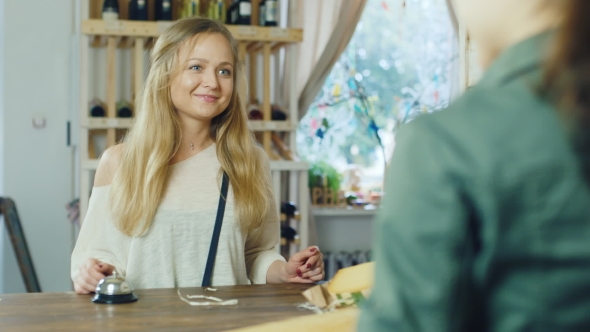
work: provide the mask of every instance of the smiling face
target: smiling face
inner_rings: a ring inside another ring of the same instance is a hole
[[[199,35],[183,42],[179,49],[177,60],[178,70],[171,80],[170,89],[171,99],[181,122],[197,121],[209,125],[212,119],[224,111],[230,102],[234,86],[234,57],[228,40],[219,33]]]

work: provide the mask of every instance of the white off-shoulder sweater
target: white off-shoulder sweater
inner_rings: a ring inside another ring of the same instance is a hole
[[[219,164],[214,143],[196,155],[171,167],[169,181],[151,226],[146,234],[136,237],[126,236],[114,227],[110,213],[109,200],[110,185],[93,188],[88,209],[72,256],[71,275],[74,279],[81,265],[89,257],[113,265],[135,289],[157,288],[194,287],[201,286],[216,215],[220,192]],[[260,227],[250,231],[240,223],[234,211],[234,195],[230,184],[211,285],[265,284],[268,269],[274,261],[285,259],[275,251],[279,238],[279,222],[274,197],[270,197],[269,212]],[[270,186],[270,171],[268,159],[264,163]],[[260,151],[261,157],[266,158],[264,152]]]

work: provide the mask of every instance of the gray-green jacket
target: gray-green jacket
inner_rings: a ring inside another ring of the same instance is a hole
[[[541,63],[553,33],[544,33],[509,48],[492,65],[479,83],[442,112],[421,117],[400,129],[395,150],[387,175],[382,208],[376,220],[375,241],[376,278],[373,293],[363,307],[358,331],[503,331],[590,331],[590,189],[581,172],[580,160],[587,157],[574,152],[556,108],[535,93],[541,77]]]

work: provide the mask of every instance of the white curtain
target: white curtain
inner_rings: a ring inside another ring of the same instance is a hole
[[[298,120],[302,118],[311,103],[319,92],[332,67],[348,44],[355,30],[367,0],[289,0],[289,19],[288,26],[292,28],[301,28],[303,32],[303,41],[296,44],[293,59],[290,52],[286,52],[284,64],[282,66],[282,84],[279,95],[280,101],[289,101],[293,92],[298,103],[289,105],[297,109]],[[309,208],[309,244],[317,244],[317,237],[315,221],[313,211]],[[294,132],[290,139],[292,148],[294,148]],[[291,81],[294,81],[295,87],[291,88]],[[293,65],[297,70],[288,70]],[[282,188],[287,188],[285,181]],[[311,200],[307,203],[311,207]],[[295,74],[294,78],[289,75]]]
[[[303,28],[303,42],[297,44],[296,76],[295,81],[296,86],[295,91],[298,101],[298,111],[299,119],[303,116],[321,88],[332,67],[348,44],[355,30],[367,0],[291,0],[291,18],[290,27]],[[290,88],[289,84],[291,80],[287,69],[285,76],[283,90],[283,100],[289,100]],[[288,53],[286,59],[286,68],[290,65]]]

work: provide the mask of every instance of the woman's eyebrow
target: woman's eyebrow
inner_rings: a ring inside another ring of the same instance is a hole
[[[206,59],[200,58],[190,58],[187,60],[195,60],[200,61],[205,63],[209,63],[210,61]],[[225,62],[221,62],[220,65],[229,65],[233,67],[233,64],[231,62],[223,61]]]

